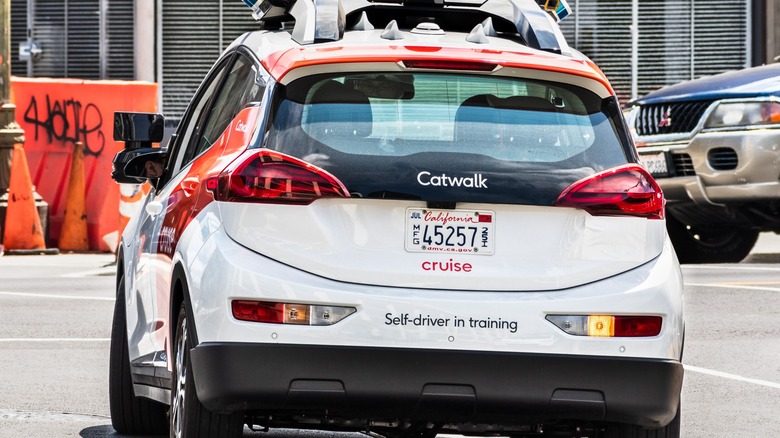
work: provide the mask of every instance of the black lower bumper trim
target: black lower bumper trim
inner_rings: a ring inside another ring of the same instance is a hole
[[[683,378],[683,367],[679,361],[589,356],[526,354],[491,352],[263,344],[224,344],[206,343],[196,347],[190,352],[198,397],[210,409],[220,411],[247,411],[271,413],[303,413],[314,415],[327,411],[328,415],[352,419],[381,421],[415,419],[475,424],[520,424],[564,420],[602,421],[638,424],[648,427],[658,427],[667,424],[676,415]]]

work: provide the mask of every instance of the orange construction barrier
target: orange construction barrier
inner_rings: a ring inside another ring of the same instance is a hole
[[[48,205],[48,223],[40,212],[47,242],[56,247],[59,241],[65,213],[69,183],[69,170],[72,165],[73,143],[83,142],[83,163],[86,188],[87,236],[90,251],[112,252],[116,247],[120,212],[120,186],[110,178],[114,155],[124,149],[124,143],[113,141],[113,115],[115,111],[157,112],[158,84],[135,81],[94,81],[75,79],[31,78],[11,77],[11,101],[16,104],[18,121],[25,133],[25,150],[33,185]]]
[[[41,222],[35,202],[30,174],[24,150],[18,143],[14,148],[10,174],[8,197],[3,240],[3,244],[6,250],[39,250],[46,249]]]
[[[87,234],[87,219],[85,197],[85,183],[83,145],[81,142],[75,142],[67,193],[66,204],[62,227],[58,246],[60,250],[75,251],[89,251],[89,244]]]

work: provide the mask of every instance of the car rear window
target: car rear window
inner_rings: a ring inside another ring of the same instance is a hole
[[[566,184],[603,169],[628,162],[611,117],[602,111],[603,100],[589,91],[569,85],[522,79],[455,74],[434,74],[360,73],[340,75],[305,77],[279,89],[275,116],[264,146],[301,158],[334,173],[356,194],[363,196],[426,198],[433,196],[456,200],[551,204]],[[395,172],[402,168],[413,177],[415,171],[483,173],[492,175],[492,187],[506,191],[510,185],[506,179],[549,187],[548,193],[523,196],[501,193],[489,187],[481,190],[449,190],[439,186],[436,193],[423,193],[433,188],[410,181],[399,182],[389,173],[384,187],[368,182],[367,172],[382,178],[385,167]],[[527,178],[518,181],[519,173],[527,173]]]

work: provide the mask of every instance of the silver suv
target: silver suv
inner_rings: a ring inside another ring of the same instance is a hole
[[[649,94],[629,104],[628,121],[636,142],[641,161],[659,183],[667,199],[667,228],[681,262],[700,263],[738,262],[748,255],[762,231],[780,232],[780,63],[731,72],[675,85]]]

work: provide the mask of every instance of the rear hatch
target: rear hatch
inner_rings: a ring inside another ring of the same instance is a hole
[[[657,257],[664,245],[663,198],[656,184],[641,167],[629,163],[629,149],[615,101],[572,85],[514,78],[431,72],[423,73],[364,73],[309,76],[276,87],[273,117],[264,142],[231,165],[221,177],[218,198],[220,205],[227,233],[239,243],[266,256],[302,270],[334,280],[374,285],[466,290],[550,290],[578,286],[626,271]]]

